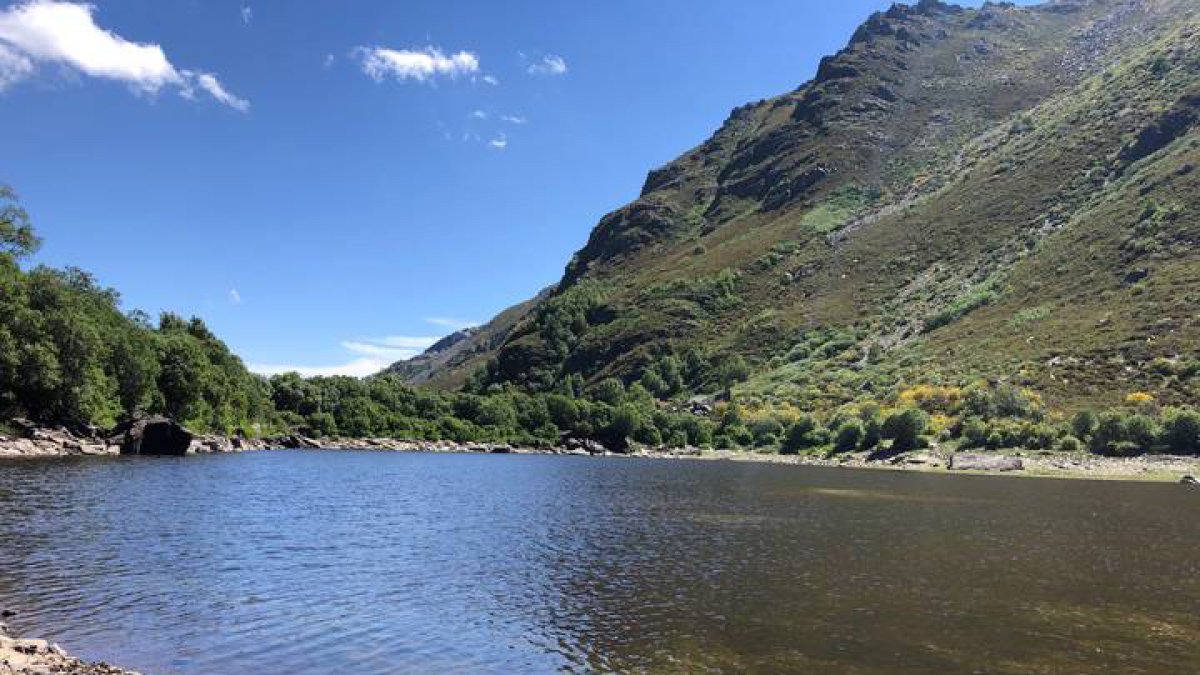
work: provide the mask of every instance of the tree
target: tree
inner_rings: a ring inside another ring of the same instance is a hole
[[[840,453],[850,452],[856,449],[862,441],[864,431],[862,423],[856,420],[852,420],[844,423],[837,429],[834,439],[834,451]]]
[[[40,248],[41,240],[36,236],[27,213],[20,205],[18,196],[12,188],[6,185],[0,184],[0,255],[6,255],[16,259],[21,259],[33,254]]]
[[[1200,454],[1200,413],[1193,409],[1185,408],[1170,408],[1163,414],[1163,427],[1162,440],[1171,453],[1182,455],[1195,455]]]
[[[596,400],[614,406],[619,404],[624,400],[625,394],[625,388],[622,382],[615,378],[610,377],[603,380],[597,385],[594,394]]]
[[[882,437],[893,441],[891,448],[894,453],[906,452],[917,448],[928,423],[928,417],[922,410],[911,408],[892,413],[884,421],[882,427]]]
[[[1077,438],[1084,441],[1090,439],[1096,430],[1098,425],[1098,419],[1095,413],[1090,410],[1080,410],[1073,418],[1071,424],[1073,435]]]

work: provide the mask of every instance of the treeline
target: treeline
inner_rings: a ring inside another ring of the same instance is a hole
[[[80,269],[21,268],[18,262],[35,252],[41,244],[11,190],[0,185],[0,420],[23,416],[45,424],[106,428],[133,414],[166,414],[200,429],[226,432],[263,426],[273,419],[268,383],[248,372],[240,360],[198,319],[186,319],[166,313],[154,324],[143,312],[122,313],[118,293],[98,285],[92,276]]]
[[[600,383],[595,400],[558,393],[526,393],[513,388],[493,390],[489,393],[443,392],[410,387],[393,374],[361,379],[346,377],[323,377],[304,379],[292,373],[271,377],[269,384],[279,425],[311,436],[386,437],[435,440],[503,442],[535,446],[556,444],[565,436],[599,441],[617,451],[634,443],[681,446],[712,446],[717,425],[709,418],[661,406],[646,389],[637,384],[628,389],[616,379]]]

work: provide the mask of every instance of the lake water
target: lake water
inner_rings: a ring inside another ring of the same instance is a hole
[[[21,610],[9,623],[19,634],[51,638],[79,655],[157,674],[642,672],[647,673],[1194,673],[1200,671],[1200,492],[1173,485],[940,476],[715,462],[652,461],[528,456],[476,456],[290,451],[218,456],[37,461],[0,463],[0,606]]]

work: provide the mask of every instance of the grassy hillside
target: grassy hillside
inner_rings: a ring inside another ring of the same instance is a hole
[[[1191,308],[1200,290],[1195,250],[1198,68],[1196,5],[1185,0],[1063,0],[1027,8],[991,4],[975,11],[927,1],[870,17],[842,52],[823,61],[816,79],[783,96],[739,107],[711,139],[649,175],[639,198],[601,220],[551,296],[523,309],[498,346],[475,344],[471,362],[448,364],[433,380],[453,384],[486,360],[471,386],[510,383],[529,390],[592,389],[609,377],[658,385],[664,374],[679,381],[654,393],[667,397],[734,387],[744,399],[783,399],[818,410],[861,398],[883,398],[912,383],[967,383],[983,378],[1031,387],[1062,410],[1119,402],[1131,391],[1146,390],[1165,401],[1196,400],[1194,352],[1200,337]]]

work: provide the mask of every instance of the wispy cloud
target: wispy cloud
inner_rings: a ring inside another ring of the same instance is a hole
[[[425,319],[426,322],[432,325],[447,329],[451,331],[459,331],[464,329],[477,327],[481,324],[476,321],[445,317],[430,317]]]
[[[524,125],[528,123],[528,119],[526,117],[517,115],[502,115],[499,120],[509,123],[517,125]]]
[[[248,367],[253,372],[267,376],[292,372],[296,372],[305,377],[336,376],[367,377],[383,370],[397,361],[406,360],[418,355],[441,338],[428,336],[390,336],[375,339],[343,341],[340,346],[354,357],[350,360],[339,364],[319,366],[292,364],[253,364]]]
[[[470,118],[480,120],[488,120],[488,115],[485,111],[481,110],[473,110],[469,115]]]
[[[238,111],[245,112],[250,109],[250,102],[234,95],[227,90],[223,86],[215,76],[209,73],[194,73],[190,71],[184,71],[195,85],[206,92],[216,100]],[[184,97],[190,97],[190,90],[185,90]]]
[[[40,64],[59,65],[91,77],[122,82],[140,94],[155,94],[166,88],[174,88],[186,98],[192,98],[195,88],[201,89],[221,103],[242,111],[249,109],[249,102],[230,94],[213,74],[176,68],[158,44],[132,42],[98,26],[95,21],[96,6],[57,0],[25,0],[0,11],[0,90],[33,76]]]
[[[499,79],[494,76],[490,75],[485,75],[480,78],[483,83],[493,86],[498,86],[500,83]]]
[[[566,62],[562,57],[555,55],[546,55],[529,64],[527,70],[530,74],[555,76],[564,75],[568,72],[568,67]]]
[[[377,82],[390,78],[400,81],[412,80],[424,83],[443,77],[453,79],[461,77],[478,75],[480,71],[480,62],[477,55],[468,51],[461,51],[448,55],[438,48],[431,46],[420,49],[405,49],[399,50],[376,46],[357,48],[354,53],[360,61],[363,72]]]
[[[243,24],[248,25],[253,21],[253,8],[248,4],[243,4],[240,10],[240,14]]]
[[[385,360],[389,363],[411,358],[418,355],[436,342],[439,337],[425,337],[394,336],[380,339],[365,341],[350,341],[342,342],[341,346],[351,352],[361,356]]]
[[[230,304],[235,305],[240,305],[242,302],[242,297],[237,289],[230,289],[228,293],[228,300]]]
[[[310,366],[279,364],[251,364],[248,369],[260,375],[269,376],[295,372],[304,377],[322,377],[345,376],[361,378],[378,373],[390,364],[376,359],[360,358],[345,363],[329,366]]]
[[[505,150],[508,145],[508,140],[505,134],[501,133],[496,137],[489,141],[489,146],[498,150]]]

